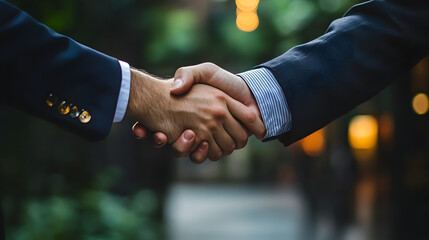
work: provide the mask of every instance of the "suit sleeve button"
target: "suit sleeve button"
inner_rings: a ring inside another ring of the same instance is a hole
[[[46,102],[47,106],[52,107],[55,103],[57,99],[53,94],[50,94],[46,100]]]
[[[81,123],[87,123],[91,120],[91,116],[88,111],[85,110],[81,112],[79,116],[79,119]]]
[[[59,105],[58,108],[59,112],[61,115],[65,115],[69,113],[70,111],[70,107],[67,103],[66,101],[62,101]]]
[[[70,117],[75,118],[79,116],[80,112],[77,106],[72,106],[70,110],[69,115]]]

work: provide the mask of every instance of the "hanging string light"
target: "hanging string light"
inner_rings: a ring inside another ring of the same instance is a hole
[[[237,11],[236,12],[237,15],[236,22],[237,27],[242,31],[249,32],[251,32],[258,28],[259,23],[259,19],[257,14],[257,10],[259,2],[259,0],[236,0]]]

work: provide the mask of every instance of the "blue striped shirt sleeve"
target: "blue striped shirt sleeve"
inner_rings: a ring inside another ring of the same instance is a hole
[[[280,135],[290,130],[291,128],[292,119],[285,95],[271,71],[266,68],[259,68],[238,74],[246,82],[253,94],[256,100],[264,123],[267,131],[264,139],[265,139]]]

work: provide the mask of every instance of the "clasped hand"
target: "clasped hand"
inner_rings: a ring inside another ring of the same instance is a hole
[[[236,149],[242,149],[246,144],[249,136],[253,134],[260,139],[264,137],[266,131],[256,102],[246,83],[239,77],[211,63],[204,63],[199,65],[188,67],[183,67],[177,70],[173,80],[164,80],[158,79],[138,70],[132,70],[130,97],[127,112],[128,116],[138,121],[133,127],[133,132],[137,138],[145,138],[148,134],[148,130],[153,133],[154,147],[161,147],[168,142],[176,157],[184,157],[189,156],[194,163],[201,163],[207,158],[214,161],[232,153]]]

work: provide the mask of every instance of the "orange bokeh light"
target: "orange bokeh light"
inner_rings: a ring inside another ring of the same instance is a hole
[[[380,142],[382,142],[384,144],[392,144],[394,136],[395,126],[394,120],[392,116],[390,114],[386,113],[381,115],[380,116],[378,121],[379,123],[379,134]]]
[[[245,11],[255,11],[257,9],[259,2],[259,0],[236,0],[236,4],[238,9]]]
[[[378,125],[377,121],[373,116],[367,115],[361,115],[353,118],[350,123],[349,128],[348,135],[350,146],[355,149],[373,149],[377,146],[378,132]]]
[[[259,19],[257,14],[256,11],[243,11],[239,9],[237,9],[237,15],[236,24],[238,28],[242,31],[249,32],[253,31],[258,27],[259,23]]]
[[[308,155],[314,157],[320,156],[323,152],[325,148],[324,130],[322,129],[308,136],[301,141],[303,151]]]
[[[423,93],[418,93],[420,94],[415,95],[414,99],[413,97],[412,105],[415,112],[420,115],[427,113],[429,106],[429,102],[428,97],[427,95]]]

